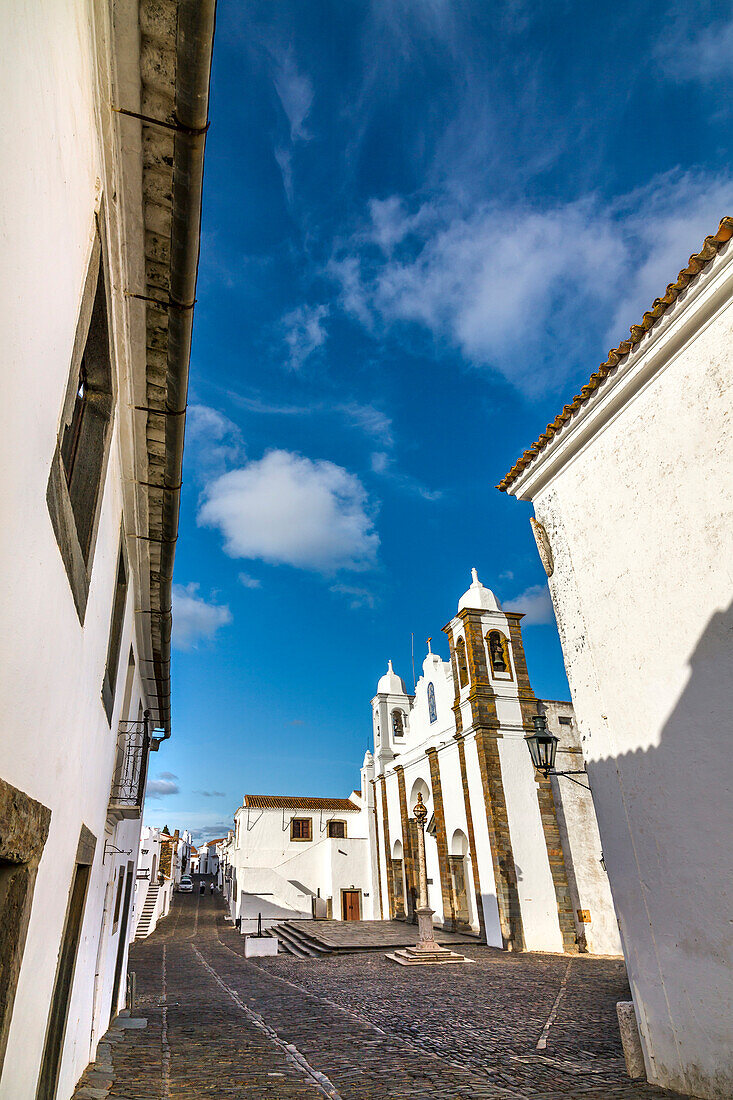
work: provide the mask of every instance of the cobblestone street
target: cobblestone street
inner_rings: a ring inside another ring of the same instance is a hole
[[[210,1097],[330,1098],[347,1100],[489,1098],[599,1098],[631,1100],[678,1095],[628,1080],[625,1074],[615,1015],[615,1001],[629,997],[624,968],[619,960],[508,954],[480,946],[469,947],[474,966],[401,969],[378,953],[333,956],[318,960],[299,960],[286,956],[252,962],[243,958],[244,940],[227,920],[218,897],[177,894],[172,911],[148,940],[132,946],[130,968],[138,975],[135,1015],[147,1018],[147,1028],[123,1032],[114,1026],[94,1068],[81,1082],[74,1100],[161,1100]]]

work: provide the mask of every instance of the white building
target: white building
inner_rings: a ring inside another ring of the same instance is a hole
[[[346,799],[306,797],[246,795],[235,815],[235,831],[226,853],[229,886],[224,893],[230,895],[231,916],[244,922],[255,919],[261,914],[264,920],[309,918],[358,919],[379,918],[372,893],[367,812],[365,803],[358,791]]]
[[[727,217],[643,319],[501,482],[500,488],[534,504],[536,539],[548,576],[620,927],[649,1080],[700,1098],[733,1096],[733,843],[733,759],[731,752],[733,605],[733,243],[733,219]]]
[[[390,665],[371,701],[375,752],[366,756],[364,772],[374,879],[377,885],[377,913],[386,918],[410,918],[417,903],[417,826],[412,814],[419,793],[427,807],[426,850],[429,899],[435,922],[448,929],[472,930],[489,944],[519,950],[621,953],[610,893],[601,862],[601,851],[590,793],[567,779],[544,780],[534,769],[524,739],[539,708],[546,714],[549,727],[559,736],[565,760],[579,760],[579,746],[571,704],[537,701],[529,682],[520,627],[521,614],[503,611],[493,593],[480,583],[474,569],[472,587],[461,597],[456,615],[444,629],[451,649],[448,663],[429,650],[413,696]]]
[[[222,837],[208,842],[199,849],[198,873],[204,875],[209,875],[218,876],[219,864],[219,858],[217,846],[222,843]]]
[[[0,576],[0,975],[0,1095],[13,1100],[67,1100],[125,996],[128,934],[148,755],[170,731],[170,596],[199,223],[203,146],[214,4],[119,0],[28,0],[0,7],[2,118],[0,122],[0,364]]]
[[[189,874],[191,866],[191,835],[188,831],[180,835],[177,829],[172,836],[159,828],[144,826],[141,830],[132,920],[131,924],[132,938],[144,938],[154,931],[159,919],[169,913],[173,894],[176,890],[183,874]]]

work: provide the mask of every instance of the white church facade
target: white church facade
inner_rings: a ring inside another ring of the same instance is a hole
[[[411,919],[417,901],[417,828],[412,812],[419,793],[427,807],[426,852],[429,899],[435,922],[450,930],[473,931],[490,945],[516,950],[620,954],[621,946],[590,793],[581,780],[545,778],[535,771],[524,739],[538,710],[545,714],[550,730],[560,738],[558,771],[582,769],[580,747],[571,703],[536,700],[528,676],[520,625],[522,614],[502,610],[494,594],[480,583],[474,570],[472,583],[445,629],[451,656],[447,662],[429,649],[413,695],[390,664],[371,703],[375,753],[367,753],[361,775],[366,803],[376,914],[385,919]]]

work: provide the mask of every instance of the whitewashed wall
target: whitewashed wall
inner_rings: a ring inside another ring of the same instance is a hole
[[[31,0],[1,6],[0,31],[3,43],[0,89],[4,109],[0,124],[0,253],[2,276],[0,287],[0,515],[0,670],[0,776],[52,810],[50,830],[39,869],[0,1089],[0,1094],[18,1100],[34,1097],[81,823],[98,838],[77,960],[58,1090],[59,1100],[69,1097],[107,1025],[118,937],[110,918],[112,883],[117,866],[137,857],[139,821],[128,821],[104,832],[128,654],[133,637],[134,577],[128,595],[115,705],[110,729],[101,702],[121,526],[124,462],[136,448],[126,416],[116,416],[104,491],[85,624],[81,629],[46,504],[46,490],[69,373],[73,345],[97,211],[105,224],[114,290],[110,322],[117,361],[120,403],[128,406],[131,392],[122,293],[127,282],[118,257],[124,233],[115,204],[111,145],[102,153],[99,86],[107,80],[107,8],[77,0]],[[135,719],[143,691],[136,671],[129,711]],[[105,838],[130,855],[103,855]],[[95,64],[101,42],[102,72]]]
[[[242,807],[236,814],[237,827],[229,858],[236,873],[238,895],[235,916],[252,920],[260,911],[266,918],[311,917],[311,897],[332,898],[334,919],[341,919],[341,890],[352,888],[362,890],[362,919],[370,919],[379,917],[371,884],[371,872],[366,807],[357,812],[347,811],[260,809]],[[290,821],[292,817],[309,817],[312,821],[312,841],[295,841],[290,839]],[[346,820],[347,835],[345,839],[328,838],[327,821]]]
[[[733,255],[730,242],[656,327],[545,458],[517,483],[517,496],[534,501],[537,516],[547,529],[556,565],[550,584],[597,811],[605,861],[616,906],[650,1080],[700,1097],[733,1096],[733,898],[733,759],[730,752],[733,523]]]

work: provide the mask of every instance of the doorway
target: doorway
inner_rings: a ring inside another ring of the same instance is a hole
[[[117,1012],[117,1007],[123,963],[127,944],[129,913],[133,882],[134,864],[128,861],[122,915],[119,933],[117,953],[110,1013],[110,1024]]]
[[[345,921],[357,921],[361,919],[360,906],[361,890],[350,889],[348,890],[342,890],[342,919]]]
[[[81,935],[87,892],[96,839],[83,825],[73,874],[66,920],[62,937],[59,959],[49,1015],[43,1056],[36,1100],[54,1100],[56,1094],[69,1007],[73,986],[74,973],[78,947]]]

